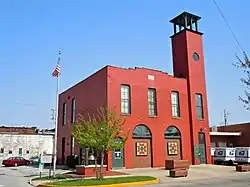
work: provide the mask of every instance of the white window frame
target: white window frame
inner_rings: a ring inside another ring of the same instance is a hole
[[[121,113],[124,114],[131,114],[131,100],[130,91],[130,87],[131,86],[127,85],[122,84],[120,89],[122,90],[120,90],[121,96]]]

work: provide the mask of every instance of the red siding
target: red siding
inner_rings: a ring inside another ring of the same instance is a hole
[[[183,30],[183,31],[172,37],[173,62],[174,66],[174,75],[178,76],[182,75],[183,77],[187,78],[187,83],[189,106],[189,111],[191,130],[190,128],[191,136],[191,140],[192,144],[191,149],[193,152],[193,147],[198,144],[198,132],[205,132],[206,136],[206,143],[207,159],[209,164],[211,162],[210,151],[210,142],[209,127],[208,116],[207,97],[205,76],[204,65],[203,49],[202,40],[202,34]],[[203,106],[204,120],[196,120],[196,101],[195,96],[196,92],[202,94],[203,102]],[[192,56],[194,52],[198,53],[199,57],[200,57],[199,61],[194,61]],[[198,160],[193,160],[193,163],[198,163]]]
[[[130,168],[134,167],[131,153],[133,153],[134,146],[131,134],[133,130],[137,125],[142,124],[146,125],[150,129],[152,136],[152,167],[163,167],[165,162],[165,144],[164,133],[169,126],[175,126],[181,131],[181,141],[182,159],[186,159],[190,161],[194,164],[199,164],[199,161],[194,159],[193,153],[194,145],[198,145],[198,132],[205,132],[206,136],[206,143],[207,163],[211,163],[207,102],[206,86],[202,42],[202,37],[200,34],[188,31],[182,31],[172,37],[173,59],[174,73],[175,77],[160,71],[143,68],[127,69],[108,66],[102,69],[82,82],[61,94],[59,102],[58,151],[59,161],[61,157],[61,137],[66,136],[66,155],[70,154],[70,121],[66,125],[62,127],[62,106],[63,102],[67,102],[67,119],[70,120],[71,104],[71,98],[76,98],[76,111],[81,113],[88,109],[93,109],[102,106],[116,109],[117,113],[120,114],[120,88],[121,84],[128,84],[131,88],[131,115],[123,116],[126,120],[124,131],[131,130],[131,133],[125,146],[124,156],[125,158],[125,167]],[[149,117],[148,112],[148,100],[147,96],[148,88],[156,88],[158,117]],[[181,118],[172,118],[171,103],[171,91],[178,91],[180,100],[180,108]],[[203,102],[204,120],[196,120],[196,114],[195,93],[201,93],[203,97]],[[199,62],[194,62],[192,58],[193,52],[198,52],[200,57]],[[109,168],[111,167],[112,159],[111,153],[109,153],[108,162]],[[147,75],[153,75],[155,80],[149,80]],[[181,73],[183,78],[178,78]]]
[[[187,87],[187,82],[185,79],[175,78],[163,72],[143,68],[129,69],[124,69],[112,67],[109,67],[108,72],[109,76],[108,83],[108,99],[109,107],[116,107],[117,113],[120,114],[120,84],[129,84],[131,88],[131,108],[132,114],[124,117],[126,121],[124,129],[130,129],[132,134],[133,129],[139,124],[144,124],[151,130],[152,136],[153,162],[153,167],[159,167],[164,165],[165,161],[165,145],[164,132],[170,125],[174,125],[181,131],[182,137],[182,147],[183,159],[191,160],[192,156],[190,152],[190,132],[188,108]],[[148,112],[147,92],[149,88],[155,88],[157,97],[158,117],[149,117]],[[181,119],[172,119],[171,102],[171,91],[178,91],[180,99],[180,107]],[[130,136],[125,147],[125,168],[132,168],[131,152],[135,149],[132,145],[132,137]],[[148,75],[155,75],[155,80],[153,81],[148,79]]]
[[[61,163],[62,153],[61,145],[62,137],[66,137],[66,145],[65,152],[66,156],[70,155],[71,137],[71,104],[72,98],[75,98],[76,104],[76,118],[80,114],[84,115],[93,110],[97,108],[102,107],[107,108],[107,68],[105,67],[84,80],[59,95],[59,104],[58,127],[58,137],[57,146],[58,158],[58,162]],[[63,103],[67,102],[67,110],[66,114],[67,118],[67,124],[62,126],[63,112]],[[75,154],[79,151],[75,145]]]

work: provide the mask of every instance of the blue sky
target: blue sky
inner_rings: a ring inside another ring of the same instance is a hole
[[[107,64],[125,67],[141,66],[158,69],[172,73],[172,62],[171,45],[169,36],[173,34],[173,27],[168,21],[183,11],[189,11],[202,17],[199,24],[200,31],[204,32],[204,49],[210,124],[215,126],[223,121],[223,109],[226,108],[230,112],[229,123],[245,122],[249,120],[249,114],[238,99],[238,96],[243,94],[243,88],[240,82],[241,72],[231,65],[236,59],[234,53],[241,53],[212,1],[186,0],[175,1],[157,0],[122,0],[118,1],[112,0],[76,0],[72,1],[60,0],[48,0],[38,1],[26,0],[20,1],[16,0],[0,1],[0,60],[1,64],[0,73],[0,107],[0,124],[27,124],[47,128],[54,127],[51,118],[51,110],[55,105],[55,95],[56,81],[50,76],[56,64],[58,49],[61,48],[63,53],[61,65],[62,72],[60,90],[64,90]],[[240,4],[235,1],[217,0],[217,1],[246,52],[249,53],[250,44],[249,37],[250,25],[243,22],[248,16],[250,1],[242,0]]]

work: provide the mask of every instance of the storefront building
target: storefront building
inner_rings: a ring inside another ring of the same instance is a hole
[[[210,128],[210,134],[211,146],[212,148],[221,147],[250,147],[249,137],[250,131],[250,123],[248,122],[249,123],[230,124],[231,125],[221,126],[217,126]]]

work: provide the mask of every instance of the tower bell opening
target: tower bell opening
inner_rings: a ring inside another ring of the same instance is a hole
[[[188,30],[196,32],[200,32],[198,30],[198,20],[202,19],[201,18],[201,17],[195,15],[187,12],[184,12],[182,13],[171,20],[170,21],[174,26],[174,34],[176,34],[183,30]],[[179,27],[178,32],[177,30],[177,26]]]

